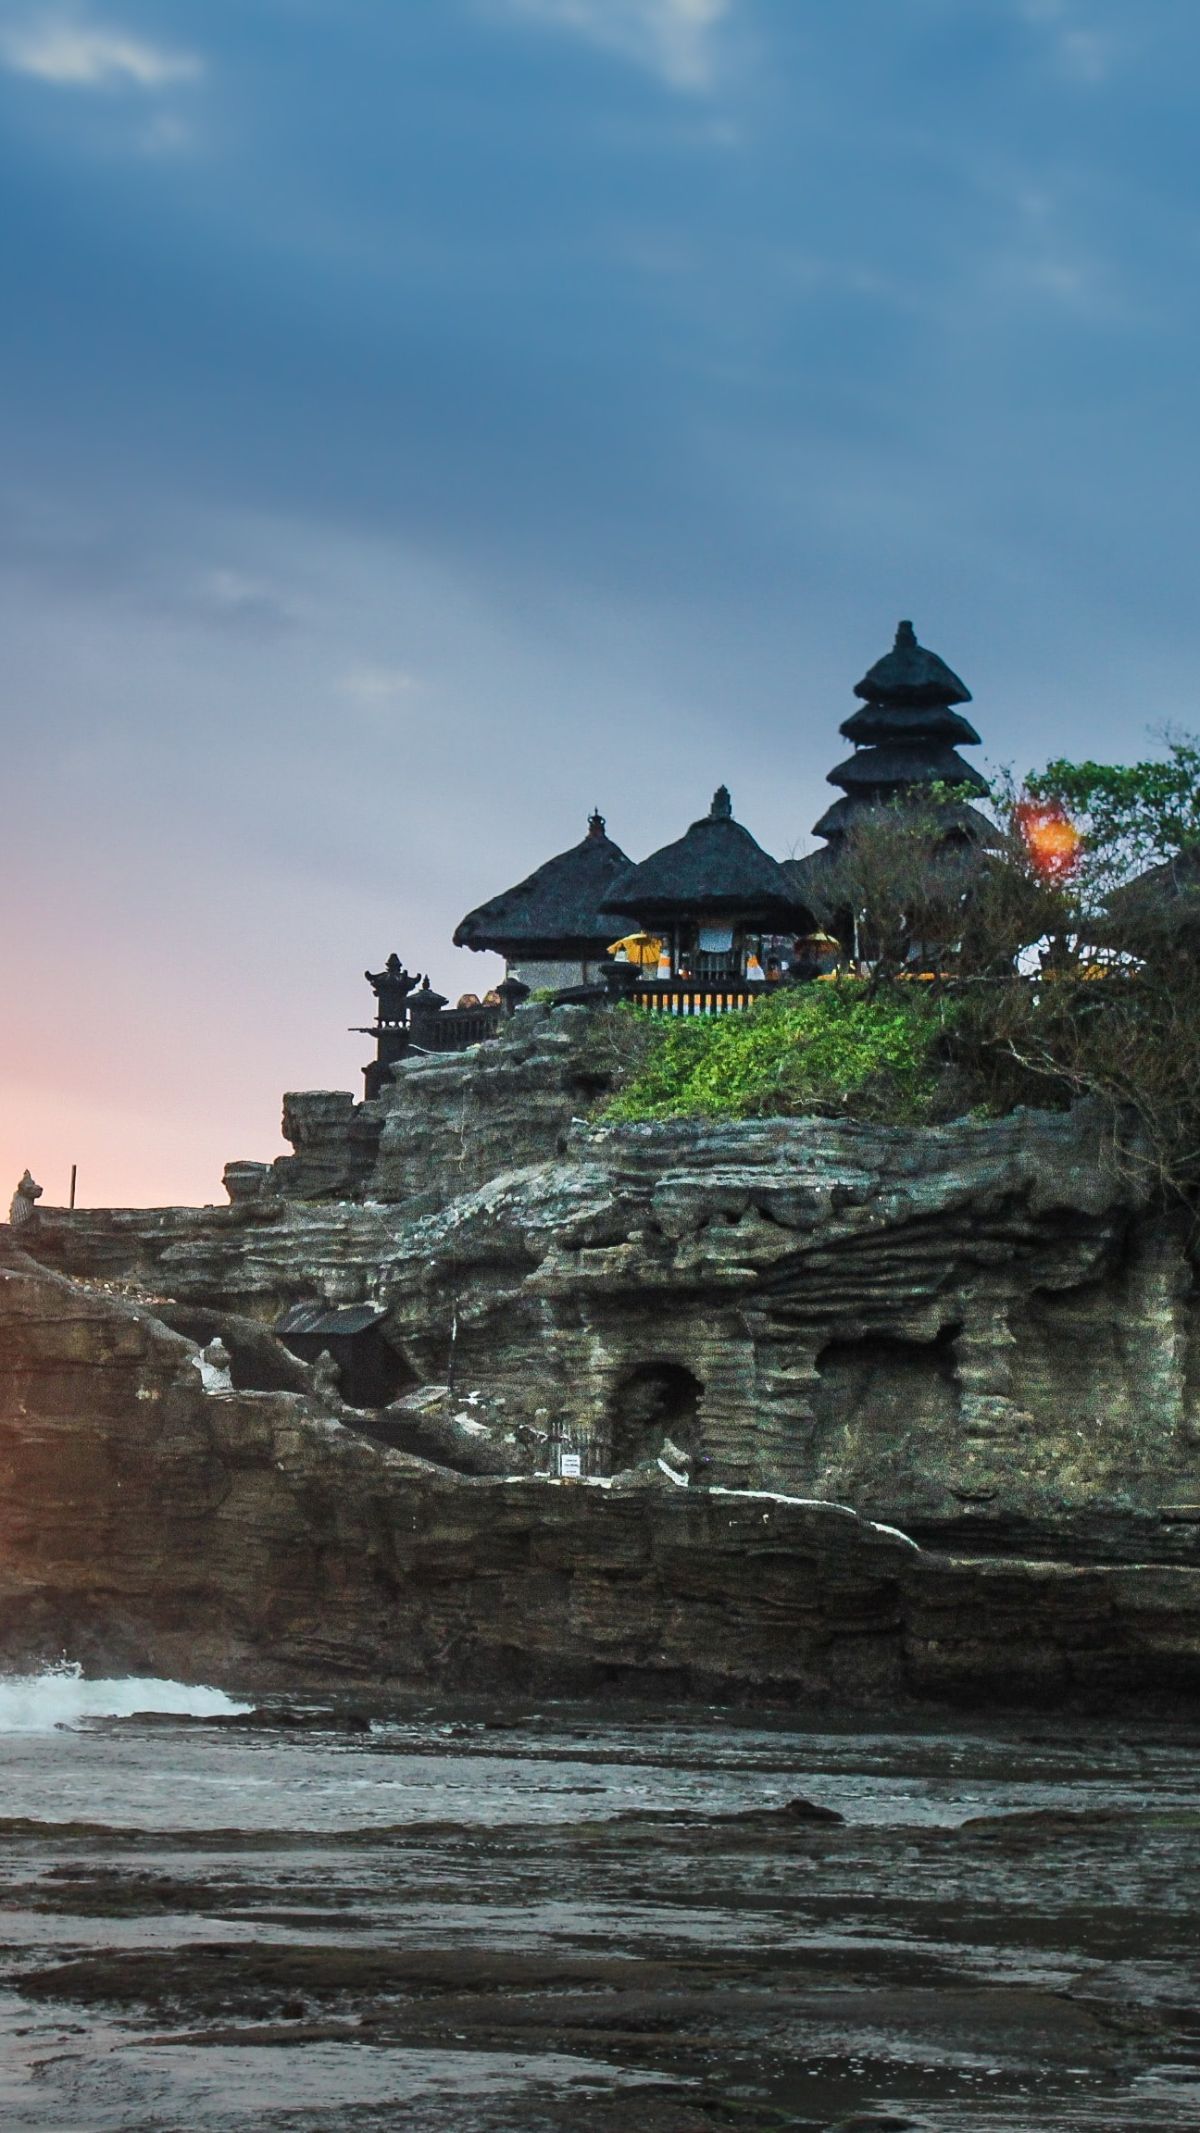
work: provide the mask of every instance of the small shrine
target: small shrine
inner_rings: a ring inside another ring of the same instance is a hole
[[[365,1304],[335,1306],[322,1301],[292,1304],[275,1323],[274,1333],[293,1354],[314,1365],[327,1357],[332,1365],[333,1391],[352,1408],[384,1408],[412,1379],[411,1369],[385,1335],[386,1313],[382,1306]]]
[[[381,971],[363,973],[375,994],[377,1013],[373,1025],[355,1027],[376,1040],[376,1056],[364,1069],[365,1099],[372,1102],[390,1082],[393,1066],[410,1056],[459,1050],[495,1036],[502,1016],[511,1014],[530,989],[512,977],[481,999],[469,994],[452,1010],[446,997],[431,988],[429,977],[412,976],[393,952]]]
[[[466,914],[453,935],[455,945],[498,953],[506,959],[508,977],[532,988],[563,989],[590,985],[599,979],[615,929],[605,910],[606,897],[615,879],[629,869],[630,860],[607,834],[604,816],[593,811],[583,841],[546,861],[525,879]]]
[[[796,938],[818,931],[818,912],[795,888],[781,867],[734,818],[729,790],[723,785],[715,792],[709,813],[692,824],[683,837],[659,849],[639,865],[628,866],[613,883],[603,907],[614,919],[635,920],[645,935],[659,938],[660,952],[656,973],[659,981],[715,985],[765,982],[774,944],[782,942],[789,953]]]
[[[405,1056],[409,1047],[409,1020],[411,996],[423,984],[420,974],[409,974],[397,953],[392,952],[379,972],[364,971],[364,975],[376,998],[376,1020],[372,1026],[359,1026],[359,1033],[374,1036],[377,1045],[376,1057],[364,1070],[366,1099],[373,1099],[388,1078],[391,1066]],[[423,982],[428,987],[428,977]]]

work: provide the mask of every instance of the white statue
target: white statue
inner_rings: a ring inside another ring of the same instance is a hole
[[[341,1388],[339,1367],[331,1351],[324,1348],[311,1366],[311,1378],[314,1394],[332,1403],[341,1404]]]
[[[26,1169],[15,1191],[10,1205],[9,1220],[11,1229],[15,1232],[36,1228],[38,1221],[38,1211],[35,1203],[42,1195],[44,1189],[33,1180],[30,1171]]]
[[[217,1335],[191,1359],[200,1374],[202,1385],[206,1393],[215,1394],[229,1393],[233,1391],[231,1372],[232,1358],[222,1339]]]

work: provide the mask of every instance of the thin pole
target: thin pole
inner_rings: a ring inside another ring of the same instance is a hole
[[[69,1209],[74,1210],[76,1202],[76,1192],[77,1164],[72,1163],[70,1177]]]

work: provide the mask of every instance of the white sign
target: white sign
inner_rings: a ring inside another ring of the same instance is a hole
[[[562,1478],[581,1479],[581,1467],[582,1463],[580,1453],[564,1451],[560,1457],[560,1474]]]

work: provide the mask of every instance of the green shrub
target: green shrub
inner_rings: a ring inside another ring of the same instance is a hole
[[[646,1027],[630,1077],[603,1109],[605,1119],[635,1121],[694,1116],[760,1117],[809,1113],[842,1114],[914,1123],[928,1117],[941,1087],[943,1042],[955,1018],[954,1004],[915,985],[895,985],[872,996],[854,982],[812,985],[778,994],[743,1012],[688,1019],[624,1009]]]

